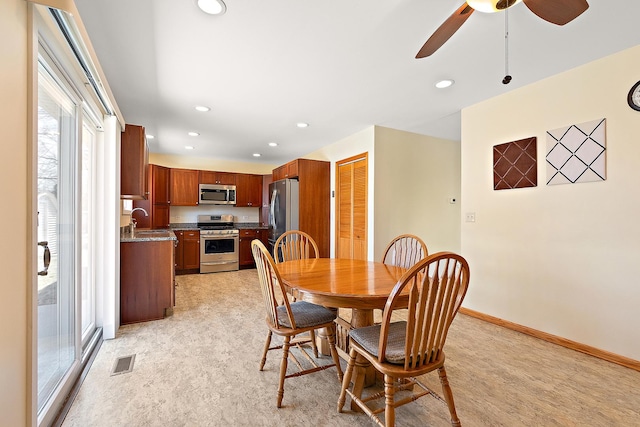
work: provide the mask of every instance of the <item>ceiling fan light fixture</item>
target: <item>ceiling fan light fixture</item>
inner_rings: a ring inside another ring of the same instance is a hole
[[[481,12],[490,13],[498,12],[508,8],[522,1],[523,0],[467,0],[467,4],[474,9]]]
[[[223,0],[197,0],[197,4],[200,9],[204,12],[208,14],[215,15],[220,15],[226,13],[226,6]]]
[[[451,86],[455,83],[454,80],[448,79],[443,79],[445,80],[441,80],[435,83],[435,87],[441,89],[446,88]]]

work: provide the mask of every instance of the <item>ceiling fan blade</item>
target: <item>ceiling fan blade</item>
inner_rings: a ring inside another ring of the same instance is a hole
[[[523,0],[526,6],[535,14],[544,20],[559,25],[564,25],[576,18],[590,7],[586,0],[558,0],[554,1],[544,0]]]
[[[474,10],[466,2],[452,14],[431,36],[422,47],[416,56],[416,58],[423,58],[431,55],[445,43],[462,25],[469,17]]]

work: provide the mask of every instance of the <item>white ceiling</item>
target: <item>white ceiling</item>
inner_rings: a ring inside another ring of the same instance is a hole
[[[462,4],[462,0],[226,0],[227,13],[221,16],[206,15],[197,8],[195,0],[75,0],[110,86],[127,123],[144,125],[156,138],[150,142],[151,152],[278,164],[309,153],[373,125],[382,126],[460,141],[460,109],[478,102],[613,53],[640,44],[640,0],[589,0],[590,9],[563,28],[543,21],[519,3],[509,10],[509,72],[514,78],[507,87],[500,82],[505,75],[504,12],[493,14],[474,13],[456,34],[433,56],[418,60],[413,57],[433,31]],[[444,77],[455,80],[455,85],[441,91],[433,84]],[[207,105],[212,111],[203,114],[194,110],[194,105]],[[306,130],[295,127],[299,121],[311,124]],[[187,136],[188,131],[200,132],[198,137]],[[267,147],[268,142],[278,142],[277,148]],[[186,151],[184,145],[193,145],[196,150]]]

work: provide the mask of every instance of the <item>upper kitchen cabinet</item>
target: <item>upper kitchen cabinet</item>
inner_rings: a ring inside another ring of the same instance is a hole
[[[138,228],[168,228],[170,221],[169,198],[169,191],[170,169],[159,165],[149,164],[148,180],[150,187],[150,194],[147,200],[135,200],[132,206],[143,208],[148,213],[148,217],[141,211],[137,211],[132,214],[136,220]]]
[[[121,134],[121,199],[130,199],[137,200],[146,199],[149,193],[147,176],[148,172],[148,146],[145,134],[145,130],[144,126],[126,124],[125,129]]]
[[[197,206],[198,202],[199,170],[183,169],[171,169],[170,176],[170,204],[173,206]]]
[[[240,173],[236,175],[236,207],[261,207],[262,201],[262,185],[263,179],[262,175],[244,174]]]
[[[295,178],[299,176],[299,161],[304,159],[296,159],[288,163],[277,168],[272,171],[273,179],[275,181],[283,179],[288,179]]]
[[[226,172],[208,171],[201,170],[199,173],[199,184],[211,184],[232,185],[236,185],[237,175],[236,173]]]

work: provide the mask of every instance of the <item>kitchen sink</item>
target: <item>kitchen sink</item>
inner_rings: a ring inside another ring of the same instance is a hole
[[[134,232],[134,236],[138,238],[151,237],[149,238],[156,237],[171,237],[171,231],[167,230],[137,230]]]

